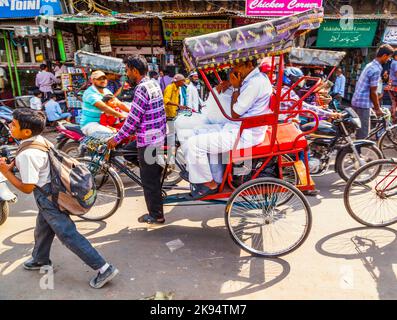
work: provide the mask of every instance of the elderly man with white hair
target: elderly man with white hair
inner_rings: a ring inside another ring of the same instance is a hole
[[[199,83],[199,78],[198,73],[194,71],[189,74],[189,79],[190,81],[187,87],[187,101],[186,106],[190,109],[195,112],[199,112],[200,110],[200,106],[204,105],[203,104],[203,102],[200,97],[199,92],[197,86]]]
[[[230,121],[224,117],[212,94],[210,94],[207,100],[203,103],[203,107],[200,112],[196,112],[189,114],[180,114],[176,119],[175,124],[175,128],[179,143],[180,143],[182,152],[186,157],[188,144],[187,143],[189,138],[203,133],[216,132],[221,130],[224,125]],[[230,81],[224,81],[213,89],[226,114],[231,117],[231,104],[233,91],[230,87]],[[222,183],[223,173],[223,167],[219,155],[213,155],[210,159],[210,168],[214,181],[218,184]],[[188,181],[188,174],[187,172],[180,174],[184,179]]]

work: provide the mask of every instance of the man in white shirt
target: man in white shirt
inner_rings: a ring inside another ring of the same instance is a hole
[[[217,192],[218,185],[212,178],[209,162],[208,155],[221,154],[232,150],[239,134],[241,122],[228,122],[218,131],[191,137],[188,141],[186,160],[189,173],[189,180],[192,185],[192,195],[193,199],[199,199],[207,195],[212,194]],[[239,63],[235,65],[230,76],[230,82],[234,89],[231,107],[231,114],[234,119],[263,115],[271,112],[269,107],[270,99],[272,92],[272,86],[267,76],[259,71],[256,61],[248,61]],[[259,144],[264,141],[267,129],[266,125],[254,128],[245,129],[242,133],[239,143],[238,148],[249,148]]]
[[[200,97],[199,92],[197,88],[197,84],[199,83],[199,78],[197,72],[191,72],[189,76],[190,83],[187,87],[187,101],[186,106],[195,112],[199,112],[200,110],[200,106],[204,105],[203,104],[203,102]]]
[[[30,107],[31,109],[39,111],[42,110],[42,101],[41,99],[43,94],[42,93],[40,90],[35,90],[33,94],[35,96],[30,99]]]

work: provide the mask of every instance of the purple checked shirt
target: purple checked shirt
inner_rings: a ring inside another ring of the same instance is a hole
[[[163,144],[166,136],[166,118],[162,92],[158,83],[145,77],[141,81],[136,88],[130,112],[124,124],[114,138],[117,143],[120,143],[123,139],[128,138],[131,134],[135,132],[137,136],[137,147],[140,148],[148,146],[158,146]]]

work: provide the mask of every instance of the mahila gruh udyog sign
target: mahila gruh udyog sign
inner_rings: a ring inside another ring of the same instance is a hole
[[[251,16],[286,16],[316,8],[322,7],[322,0],[246,0],[246,15]]]
[[[59,0],[0,0],[0,19],[5,18],[32,18],[37,16],[41,14],[50,15],[58,15],[63,13],[61,4]]]

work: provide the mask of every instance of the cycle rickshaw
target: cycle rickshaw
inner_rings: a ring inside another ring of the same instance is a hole
[[[294,67],[303,68],[311,70],[331,70],[325,75],[320,83],[314,81],[310,84],[306,83],[306,88],[302,88],[300,91],[302,95],[307,92],[308,88],[314,88],[313,100],[311,102],[326,109],[329,104],[333,101],[331,97],[321,95],[320,92],[326,86],[330,84],[329,81],[346,54],[345,52],[327,50],[300,48],[293,48],[289,55],[289,64]],[[335,109],[340,112],[339,105],[334,104]],[[295,85],[303,84],[300,80]]]
[[[308,169],[308,147],[305,136],[315,131],[318,126],[318,117],[314,112],[306,110],[280,111],[282,83],[284,68],[284,53],[290,52],[296,38],[305,33],[319,27],[323,16],[322,7],[291,16],[206,35],[184,39],[183,60],[189,70],[198,70],[208,89],[215,99],[224,117],[231,121],[241,122],[239,138],[246,128],[268,126],[266,138],[261,144],[249,149],[238,149],[239,137],[235,144],[233,150],[229,152],[228,161],[218,193],[203,197],[199,201],[216,204],[226,204],[225,213],[226,226],[234,242],[249,253],[265,257],[277,257],[288,253],[298,248],[307,237],[311,228],[311,208],[300,190],[314,190],[314,185]],[[271,98],[271,113],[252,117],[233,119],[226,114],[208,79],[207,74],[212,72],[220,82],[218,71],[229,68],[236,62],[262,58],[267,56],[273,57],[272,73],[277,75],[275,94]],[[316,123],[310,131],[301,132],[295,123],[287,120],[303,113],[311,113]],[[185,204],[192,201],[188,193],[176,194],[168,194],[164,189],[164,204]],[[105,151],[106,155],[99,157],[99,167],[112,170],[113,176],[112,160],[120,151]],[[234,179],[234,167],[246,161],[252,164],[249,171],[245,173],[242,179]],[[284,174],[289,167],[298,177],[292,184],[284,180]],[[266,170],[273,163],[278,168],[276,177],[267,175]],[[295,154],[295,159],[299,159],[299,154],[304,154],[304,165],[296,166],[299,161],[287,156]],[[288,115],[287,119],[281,123],[279,119],[280,114]],[[100,148],[94,145],[91,150],[97,153]],[[305,96],[311,94],[314,90],[309,90]],[[294,101],[298,106],[303,100],[298,101]],[[315,78],[305,77],[312,80]]]

